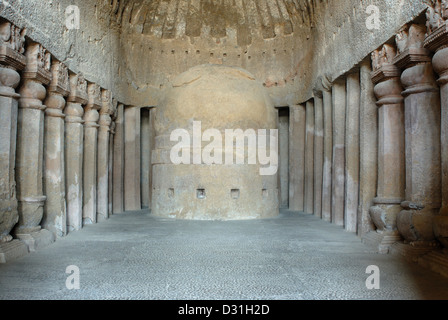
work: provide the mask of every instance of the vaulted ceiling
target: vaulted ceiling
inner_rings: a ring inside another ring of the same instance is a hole
[[[312,26],[315,8],[322,2],[326,2],[328,0],[111,0],[110,9],[115,15],[117,23],[123,27],[145,35],[152,35],[162,39],[170,39],[181,38],[185,36],[191,37],[208,36],[215,38],[224,38],[231,32],[235,33],[238,40],[238,45],[249,45],[255,38],[270,39],[278,36],[294,34],[298,26]]]

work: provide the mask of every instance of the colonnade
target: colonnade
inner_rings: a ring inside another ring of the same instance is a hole
[[[134,140],[136,134],[125,137],[124,122],[124,112],[140,112],[139,107],[125,106],[114,99],[111,91],[85,79],[81,73],[74,72],[57,59],[40,44],[26,37],[26,31],[3,19],[0,24],[0,167],[2,174],[0,178],[0,263],[8,261],[45,246],[86,225],[106,220],[112,213],[124,212],[125,158],[125,139]],[[128,187],[128,193],[138,192],[140,188],[133,190]],[[128,171],[137,170],[128,163]]]
[[[290,167],[290,179],[293,191],[290,209],[311,213],[359,235],[365,242],[373,244],[383,253],[396,252],[448,276],[448,257],[443,249],[448,245],[448,47],[448,0],[438,0],[426,11],[427,25],[411,22],[407,24],[396,34],[395,41],[383,44],[368,57],[347,73],[333,80],[323,74],[315,87],[314,98],[301,105],[291,106],[291,151],[306,165]]]

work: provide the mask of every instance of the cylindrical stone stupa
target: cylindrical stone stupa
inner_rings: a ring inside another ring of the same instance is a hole
[[[184,219],[207,220],[231,220],[264,218],[278,215],[278,199],[277,176],[278,150],[277,113],[264,87],[249,73],[243,69],[216,65],[201,65],[191,69],[174,79],[163,100],[157,109],[155,123],[156,141],[152,156],[153,174],[152,215]]]

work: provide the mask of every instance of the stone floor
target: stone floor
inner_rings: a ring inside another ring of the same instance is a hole
[[[237,299],[404,299],[448,299],[448,280],[417,265],[407,262],[397,255],[377,255],[374,249],[361,243],[358,237],[344,231],[339,227],[322,221],[312,216],[285,211],[277,218],[252,221],[215,222],[207,221],[184,221],[155,218],[145,211],[114,215],[108,220],[72,233],[48,247],[7,264],[0,265],[0,299]],[[367,278],[366,269],[369,265],[377,265],[380,270],[380,290],[367,290],[365,283]],[[77,265],[80,270],[80,290],[68,290],[65,285],[68,275],[65,268],[70,265]]]

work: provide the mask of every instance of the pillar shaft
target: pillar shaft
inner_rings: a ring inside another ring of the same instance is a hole
[[[289,183],[289,209],[293,211],[304,211],[304,206],[305,166],[305,159],[306,119],[306,114],[305,107],[301,105],[290,106],[290,124],[289,128],[290,132],[289,144],[290,142],[289,159],[289,166],[290,170]]]
[[[425,41],[425,46],[436,52],[432,60],[435,71],[439,76],[438,83],[440,87],[441,101],[441,175],[442,173],[441,182],[441,208],[439,213],[434,219],[434,223],[433,227],[436,238],[442,243],[445,248],[448,247],[448,62],[448,48],[445,46],[448,45],[448,34],[445,23],[441,28],[445,28],[443,34],[436,33],[437,36],[429,36]]]
[[[92,224],[97,222],[97,176],[98,142],[98,128],[99,114],[98,110],[102,107],[100,87],[97,84],[89,83],[87,89],[89,101],[84,111],[84,138],[83,177],[83,224]]]
[[[44,185],[46,197],[42,226],[52,232],[58,237],[65,236],[67,232],[66,210],[65,173],[64,137],[65,133],[65,116],[62,111],[66,103],[64,96],[68,95],[68,69],[58,61],[54,61],[52,67],[52,73],[53,77],[45,103],[47,107],[45,114],[44,169]]]
[[[314,211],[314,127],[315,123],[314,110],[314,101],[311,100],[306,103],[306,133],[305,156],[305,188],[304,211],[305,213],[312,214]]]
[[[359,70],[356,70],[356,72],[349,74],[346,81],[347,91],[346,117],[345,156],[345,197],[344,212],[345,230],[355,233],[357,232],[358,196],[359,198],[359,165],[360,161],[359,154],[359,134],[360,130],[359,123],[360,99],[360,87]]]
[[[97,167],[98,165],[97,188],[97,217],[99,221],[109,218],[108,206],[109,202],[108,199],[109,181],[108,183],[109,175],[109,143],[111,119],[112,108],[112,97],[110,91],[106,90],[102,90],[102,102],[103,104],[100,113],[98,139],[98,160]]]
[[[150,182],[151,153],[150,148],[150,137],[151,131],[150,122],[150,109],[142,109],[141,120],[141,160],[142,158],[141,167],[141,192],[142,208],[146,209],[151,207],[151,202],[150,191],[151,187]]]
[[[124,111],[125,127],[125,153],[124,176],[124,202],[126,211],[141,210],[141,195],[140,178],[141,158],[140,124],[140,108],[131,106],[126,108]]]
[[[324,128],[324,153],[323,166],[322,189],[322,219],[326,221],[331,221],[332,211],[332,174],[333,144],[333,130],[332,99],[332,95],[331,91],[325,90],[323,92],[323,106]]]
[[[403,70],[401,77],[402,86],[406,89],[403,93],[405,106],[405,133],[406,155],[406,201],[402,203],[403,210],[398,214],[397,223],[401,235],[408,241],[434,241],[434,234],[432,228],[434,214],[439,211],[441,204],[441,172],[440,133],[440,94],[435,79],[432,65],[428,50],[421,48],[401,53],[395,60],[395,64]]]
[[[16,197],[16,182],[15,169],[17,134],[18,108],[18,100],[20,95],[16,93],[15,88],[19,85],[20,79],[19,71],[25,67],[26,59],[23,55],[24,49],[24,31],[8,22],[0,23],[0,35],[2,42],[0,45],[0,173],[0,263],[5,263],[9,261],[28,254],[28,248],[24,243],[12,237],[11,232],[19,219],[17,198]]]
[[[332,87],[333,123],[333,157],[332,192],[332,222],[340,226],[344,226],[344,209],[345,187],[345,131],[346,87],[345,80],[340,79],[335,82]]]
[[[322,207],[323,167],[324,145],[324,134],[323,111],[323,106],[322,93],[321,93],[315,97],[314,101],[315,123],[314,148],[314,214],[321,219],[322,215]]]
[[[51,79],[50,66],[50,54],[39,44],[32,42],[28,45],[26,53],[27,63],[23,75],[24,80],[19,91],[21,96],[19,100],[16,168],[17,178],[17,188],[19,216],[19,223],[14,227],[16,236],[26,242],[30,251],[34,251],[40,246],[44,246],[54,241],[53,234],[41,228],[41,223],[43,216],[43,210],[46,197],[43,193],[43,173],[44,125],[44,113],[46,106],[42,103],[46,95],[46,90],[43,84],[48,85]]]
[[[21,70],[25,67],[26,59],[19,51],[15,50],[15,41],[11,34],[16,28],[8,22],[6,22],[0,25],[0,33],[3,39],[11,41],[0,45],[0,171],[2,174],[0,176],[0,244],[12,241],[10,233],[12,229],[18,221],[19,217],[17,208],[15,166],[18,110],[18,100],[20,96],[15,90],[20,81],[20,76],[17,70]]]
[[[360,64],[360,87],[361,92],[360,97],[360,152],[360,175],[359,196],[358,219],[358,235],[362,237],[374,228],[370,217],[369,210],[373,204],[373,200],[376,195],[377,178],[378,146],[378,109],[376,105],[376,100],[374,94],[374,86],[371,80],[371,73],[372,71],[370,59],[367,59]]]
[[[67,212],[67,228],[68,232],[81,229],[82,228],[83,188],[83,158],[84,150],[83,145],[84,137],[83,118],[84,110],[82,106],[87,104],[88,100],[86,88],[87,84],[82,75],[76,75],[72,74],[70,77],[70,94],[64,112],[66,116],[65,121],[65,146],[66,190]]]
[[[124,145],[124,104],[118,104],[117,109],[117,114],[115,122],[116,126],[115,129],[113,153],[114,153],[113,160],[114,158],[113,165],[113,213],[120,213],[124,212]]]

